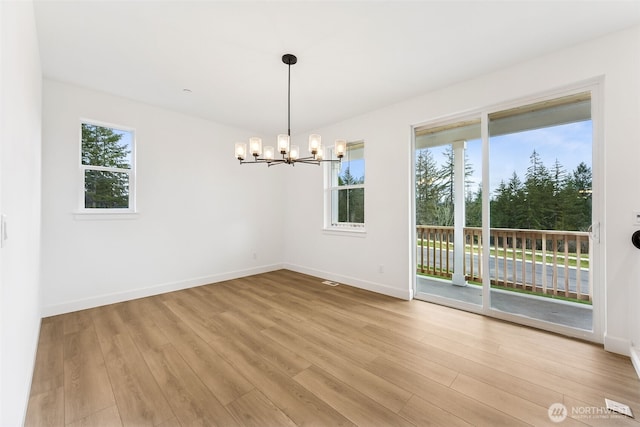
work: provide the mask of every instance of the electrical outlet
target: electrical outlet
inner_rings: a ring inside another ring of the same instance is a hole
[[[640,211],[634,211],[633,214],[633,225],[640,225]]]

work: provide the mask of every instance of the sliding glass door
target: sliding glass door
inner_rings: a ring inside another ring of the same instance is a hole
[[[482,224],[482,194],[480,173],[482,162],[482,144],[479,118],[450,123],[435,127],[416,128],[415,141],[416,237],[417,241],[416,257],[417,271],[416,281],[418,294],[429,295],[437,299],[447,299],[470,305],[482,306],[482,285],[481,274],[482,268],[480,248]]]
[[[592,246],[589,230],[593,222],[592,213],[593,190],[592,177],[593,125],[591,115],[591,92],[581,92],[489,114],[489,128],[491,191],[491,239],[494,247],[491,308],[498,310],[580,329],[591,330],[593,325],[591,260]]]
[[[588,334],[594,331],[593,303],[598,290],[593,277],[598,277],[599,249],[596,201],[599,195],[594,190],[593,160],[595,127],[592,115],[592,89],[584,89],[507,108],[479,111],[475,116],[414,127],[415,266],[417,298],[558,331],[575,330]]]

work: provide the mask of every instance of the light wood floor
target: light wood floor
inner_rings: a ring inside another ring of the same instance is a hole
[[[324,286],[319,279],[284,270],[43,319],[26,425],[64,426],[213,425],[224,426],[303,426],[546,425],[621,425],[640,426],[637,420],[602,414],[605,396],[631,405],[634,413],[640,416],[640,383],[628,359],[606,352],[599,346],[419,301],[403,301],[341,285],[337,287]],[[570,416],[560,424],[552,424],[547,411],[552,403],[564,403]]]

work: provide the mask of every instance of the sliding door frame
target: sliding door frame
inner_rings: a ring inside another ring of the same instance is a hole
[[[578,338],[600,343],[604,340],[605,252],[604,230],[601,226],[604,222],[604,190],[605,186],[603,148],[604,141],[603,122],[603,78],[596,78],[534,95],[524,97],[464,113],[441,117],[411,126],[411,240],[411,278],[414,298],[421,299],[455,308]],[[490,245],[483,245],[482,264],[483,277],[482,306],[428,294],[419,294],[417,286],[416,185],[416,128],[438,126],[480,118],[481,122],[482,154],[482,238],[484,242],[490,242],[490,185],[489,174],[490,168],[489,117],[492,113],[587,91],[591,92],[592,150],[592,218],[593,230],[590,237],[593,243],[590,255],[590,272],[593,282],[592,306],[593,314],[592,331],[583,330],[494,309],[491,307],[490,276]]]

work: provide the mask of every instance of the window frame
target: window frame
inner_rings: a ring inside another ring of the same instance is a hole
[[[366,173],[365,174],[365,182],[361,184],[345,185],[337,185],[340,168],[337,168],[335,163],[325,163],[325,198],[324,209],[324,230],[331,232],[366,234],[366,188]],[[361,223],[333,221],[333,218],[338,218],[338,195],[340,191],[354,190],[355,189],[362,189],[364,194],[363,196],[365,200],[363,210],[365,221]],[[363,159],[365,162],[364,170],[366,171],[366,163],[364,152],[365,140],[355,140],[347,142],[347,152],[344,157],[348,157],[349,148],[355,146],[361,146],[363,151]],[[327,149],[329,158],[333,158],[334,148],[332,147]]]
[[[74,214],[87,215],[94,217],[102,217],[108,219],[111,215],[115,215],[123,217],[129,214],[136,214],[136,141],[136,130],[132,127],[90,119],[81,118],[78,123],[79,140],[78,161],[79,166],[78,173],[78,208]],[[124,168],[89,165],[83,164],[82,160],[83,154],[82,125],[97,126],[130,133],[131,139],[130,168]],[[86,192],[85,183],[85,173],[90,170],[117,173],[126,173],[128,176],[128,208],[87,208],[85,205],[85,196]]]

